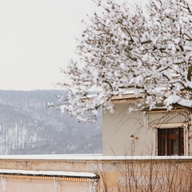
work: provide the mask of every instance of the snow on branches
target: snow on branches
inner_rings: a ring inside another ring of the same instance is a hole
[[[110,100],[114,96],[120,96],[130,90],[134,89],[136,96],[141,93],[145,97],[142,103],[137,104],[138,109],[145,107],[152,109],[158,105],[163,104],[169,109],[175,104],[191,108],[192,104],[191,89],[192,91],[191,72],[192,64],[191,60],[192,52],[192,5],[186,0],[151,0],[147,7],[132,6],[125,1],[121,3],[117,3],[113,0],[96,1],[98,6],[102,8],[103,12],[94,14],[90,19],[89,23],[83,33],[76,51],[80,58],[77,62],[72,60],[68,68],[63,70],[65,81],[60,85],[65,88],[67,105],[61,105],[61,109],[68,111],[69,115],[76,115],[79,121],[94,121],[98,110],[101,106],[105,110],[112,112],[114,111],[113,105]],[[96,91],[96,95],[92,97],[89,96],[90,92]]]

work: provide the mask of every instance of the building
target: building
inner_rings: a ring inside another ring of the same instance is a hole
[[[162,106],[152,110],[144,109],[140,111],[136,111],[128,112],[128,108],[129,108],[135,103],[141,101],[142,103],[143,97],[138,97],[136,98],[134,94],[127,94],[120,97],[116,96],[111,99],[113,103],[116,111],[112,114],[108,112],[103,112],[103,155],[112,155],[117,156],[121,155],[152,156],[187,156],[192,154],[190,147],[192,143],[190,138],[192,129],[191,124],[191,113],[190,109],[178,106],[174,106],[171,111],[167,111],[167,109]]]

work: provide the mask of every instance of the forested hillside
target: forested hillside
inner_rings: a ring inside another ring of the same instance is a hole
[[[88,124],[78,123],[75,118],[70,117],[66,114],[52,108],[47,108],[45,103],[49,102],[58,103],[56,95],[60,94],[60,91],[52,90],[39,90],[35,91],[0,91],[0,154],[48,154],[87,153],[101,153],[102,149],[101,138],[101,115],[96,124]]]

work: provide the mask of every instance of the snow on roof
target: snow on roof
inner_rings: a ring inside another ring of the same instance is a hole
[[[129,93],[126,93],[122,94],[122,96],[113,96],[111,99],[112,101],[117,100],[130,99],[134,99],[135,97],[135,99],[139,98],[143,98],[144,94],[139,94],[131,93],[127,94]]]
[[[101,154],[73,154],[57,155],[53,154],[55,155],[50,154],[52,155],[0,155],[0,161],[3,160],[44,160],[61,160],[65,161],[66,160],[79,161],[94,160],[92,161],[99,160],[110,160],[144,160],[160,160],[175,159],[179,159],[184,160],[189,159],[187,160],[192,160],[192,156],[104,156]]]
[[[43,176],[48,177],[46,176],[56,177],[73,178],[81,178],[98,179],[99,177],[99,176],[93,173],[85,172],[72,172],[56,171],[42,171],[26,170],[21,170],[5,169],[0,169],[0,175],[11,175],[28,176]]]
[[[139,91],[135,89],[128,89],[130,90],[123,91],[121,95],[112,96],[112,98],[110,100],[114,103],[118,102],[117,103],[120,101],[120,102],[127,101],[125,102],[137,99],[140,99],[144,97],[144,93],[137,92]],[[93,94],[89,94],[85,97],[82,99],[93,99],[97,97],[98,95],[94,93],[95,94],[91,93]]]

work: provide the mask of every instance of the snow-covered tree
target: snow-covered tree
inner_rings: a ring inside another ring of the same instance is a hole
[[[131,5],[126,1],[118,3],[114,0],[100,0],[95,2],[103,10],[88,19],[90,20],[82,34],[77,50],[79,58],[76,62],[72,60],[67,69],[63,70],[64,76],[64,83],[59,83],[66,91],[66,97],[61,97],[68,102],[60,107],[61,109],[68,111],[69,115],[76,115],[79,121],[83,121],[94,120],[98,109],[102,106],[103,110],[114,111],[113,105],[110,99],[114,96],[121,96],[129,91],[133,91],[136,97],[141,94],[144,98],[142,102],[138,102],[136,108],[141,110],[144,106],[152,109],[160,105],[164,105],[169,110],[176,104],[190,108],[192,107],[192,99],[191,95],[192,87],[191,77],[192,65],[192,6],[188,0],[151,0],[146,8]],[[90,98],[89,93],[96,91],[95,95]]]

